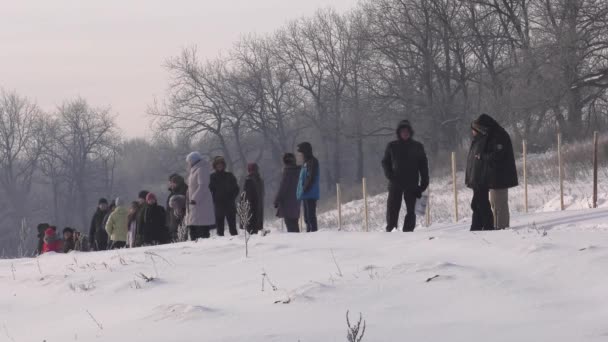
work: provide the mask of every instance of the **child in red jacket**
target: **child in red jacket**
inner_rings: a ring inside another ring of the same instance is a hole
[[[56,237],[56,229],[55,227],[51,227],[45,230],[44,242],[42,252],[43,254],[49,252],[54,252],[58,253],[62,251],[62,241]]]

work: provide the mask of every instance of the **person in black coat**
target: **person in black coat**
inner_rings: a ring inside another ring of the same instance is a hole
[[[138,198],[137,200],[140,205],[138,210],[135,216],[136,228],[136,232],[135,236],[134,247],[138,247],[142,245],[144,241],[143,230],[144,220],[144,216],[147,208],[147,204],[146,199],[150,191],[143,190],[138,193]]]
[[[481,121],[486,125],[487,135],[487,150],[483,157],[487,160],[489,176],[488,181],[488,186],[490,190],[490,202],[494,215],[495,229],[503,229],[509,227],[510,215],[508,201],[508,189],[518,185],[518,178],[513,147],[510,137],[507,131],[490,116],[486,114],[482,114],[473,124],[478,126]],[[479,130],[485,129],[480,126]]]
[[[483,116],[472,123],[472,133],[473,137],[468,155],[465,179],[466,186],[473,190],[473,196],[471,204],[472,216],[471,231],[486,230],[494,230],[494,220],[489,199],[489,192],[490,186],[495,180],[496,175],[495,164],[492,163],[493,150],[489,134],[492,123],[487,117]]]
[[[398,226],[398,220],[401,207],[402,199],[405,201],[407,213],[404,221],[403,228],[404,233],[413,231],[416,225],[416,220],[415,207],[416,201],[428,187],[429,183],[428,161],[423,145],[413,139],[414,131],[408,120],[402,120],[397,127],[397,137],[398,139],[388,144],[382,162],[382,166],[386,177],[389,183],[388,189],[387,214],[387,225],[386,230],[390,232]]]
[[[209,188],[212,194],[214,204],[217,232],[218,236],[224,236],[225,226],[225,221],[228,222],[229,231],[232,236],[238,235],[236,223],[236,216],[237,212],[236,205],[236,200],[240,191],[236,177],[231,173],[226,171],[226,163],[223,157],[219,156],[214,158],[213,163],[213,168],[215,172],[211,174]]]
[[[244,190],[245,197],[249,203],[250,207],[250,218],[249,222],[244,223],[245,229],[251,234],[256,234],[260,231],[263,231],[264,213],[264,198],[265,196],[264,183],[259,173],[259,169],[257,163],[250,163],[248,166],[248,175],[245,181]]]
[[[183,220],[183,216],[177,217],[174,210],[171,209],[170,203],[173,196],[186,196],[188,188],[183,177],[178,174],[172,174],[169,178],[169,190],[170,194],[167,198],[166,209],[167,223],[167,227],[169,231],[169,237],[170,241],[178,241],[178,228],[181,224]]]
[[[290,153],[286,153],[283,158],[284,167],[282,177],[279,188],[274,201],[274,206],[277,210],[277,217],[284,218],[285,224],[289,233],[299,233],[300,231],[298,220],[300,216],[300,202],[297,197],[297,190],[301,169],[296,163],[296,158],[294,154]]]
[[[156,196],[152,193],[148,193],[146,197],[146,202],[147,204],[143,216],[142,229],[143,243],[146,245],[154,245],[169,243],[169,233],[166,224],[166,214],[165,210],[162,206],[158,205]]]
[[[74,234],[74,230],[69,227],[67,227],[62,230],[63,236],[63,253],[68,253],[76,249],[75,242]]]
[[[108,236],[105,227],[104,220],[108,214],[109,210],[108,202],[105,198],[101,198],[98,202],[98,206],[96,211],[92,219],[89,232],[89,245],[92,250],[101,251],[107,249],[108,245]]]

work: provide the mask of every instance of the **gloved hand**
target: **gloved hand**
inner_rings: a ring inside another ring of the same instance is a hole
[[[417,187],[416,191],[415,192],[416,198],[420,199],[422,196],[423,191],[421,187]]]

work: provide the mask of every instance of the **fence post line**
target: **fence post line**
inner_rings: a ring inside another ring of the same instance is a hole
[[[365,223],[364,221],[365,227],[365,231],[368,232],[369,230],[368,211],[367,191],[367,187],[366,178],[362,178],[362,186],[364,205],[364,217]]]
[[[452,173],[453,182],[454,202],[454,207],[455,219],[457,223],[459,221],[458,204],[458,191],[457,187],[456,166],[456,153],[452,151],[451,155]]]
[[[561,133],[558,133],[558,162],[559,172],[560,194],[560,207],[562,211],[565,209],[564,200],[563,177],[563,171],[562,156],[561,149],[562,141],[562,137]]]
[[[525,213],[528,213],[528,190],[527,169],[527,143],[525,139],[524,139],[522,143],[523,145],[523,166],[524,188],[524,205]]]
[[[342,227],[342,222],[341,197],[341,190],[340,183],[337,183],[336,185],[337,205],[338,217],[338,221],[339,231],[341,231]]]
[[[595,131],[594,134],[593,141],[594,145],[593,166],[593,208],[597,208],[597,204],[598,182],[598,135],[599,135],[598,131]]]

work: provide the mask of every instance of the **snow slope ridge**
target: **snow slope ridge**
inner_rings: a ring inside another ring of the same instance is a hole
[[[350,309],[352,319],[361,312],[368,325],[363,341],[605,341],[608,336],[608,299],[606,293],[608,258],[608,209],[586,210],[519,215],[513,218],[514,228],[506,231],[470,233],[464,224],[436,225],[409,233],[370,233],[326,231],[309,234],[273,233],[265,237],[252,237],[249,258],[244,258],[244,238],[216,238],[205,241],[119,251],[43,255],[37,259],[0,260],[0,341],[252,341],[311,342],[346,341],[345,312]]]

